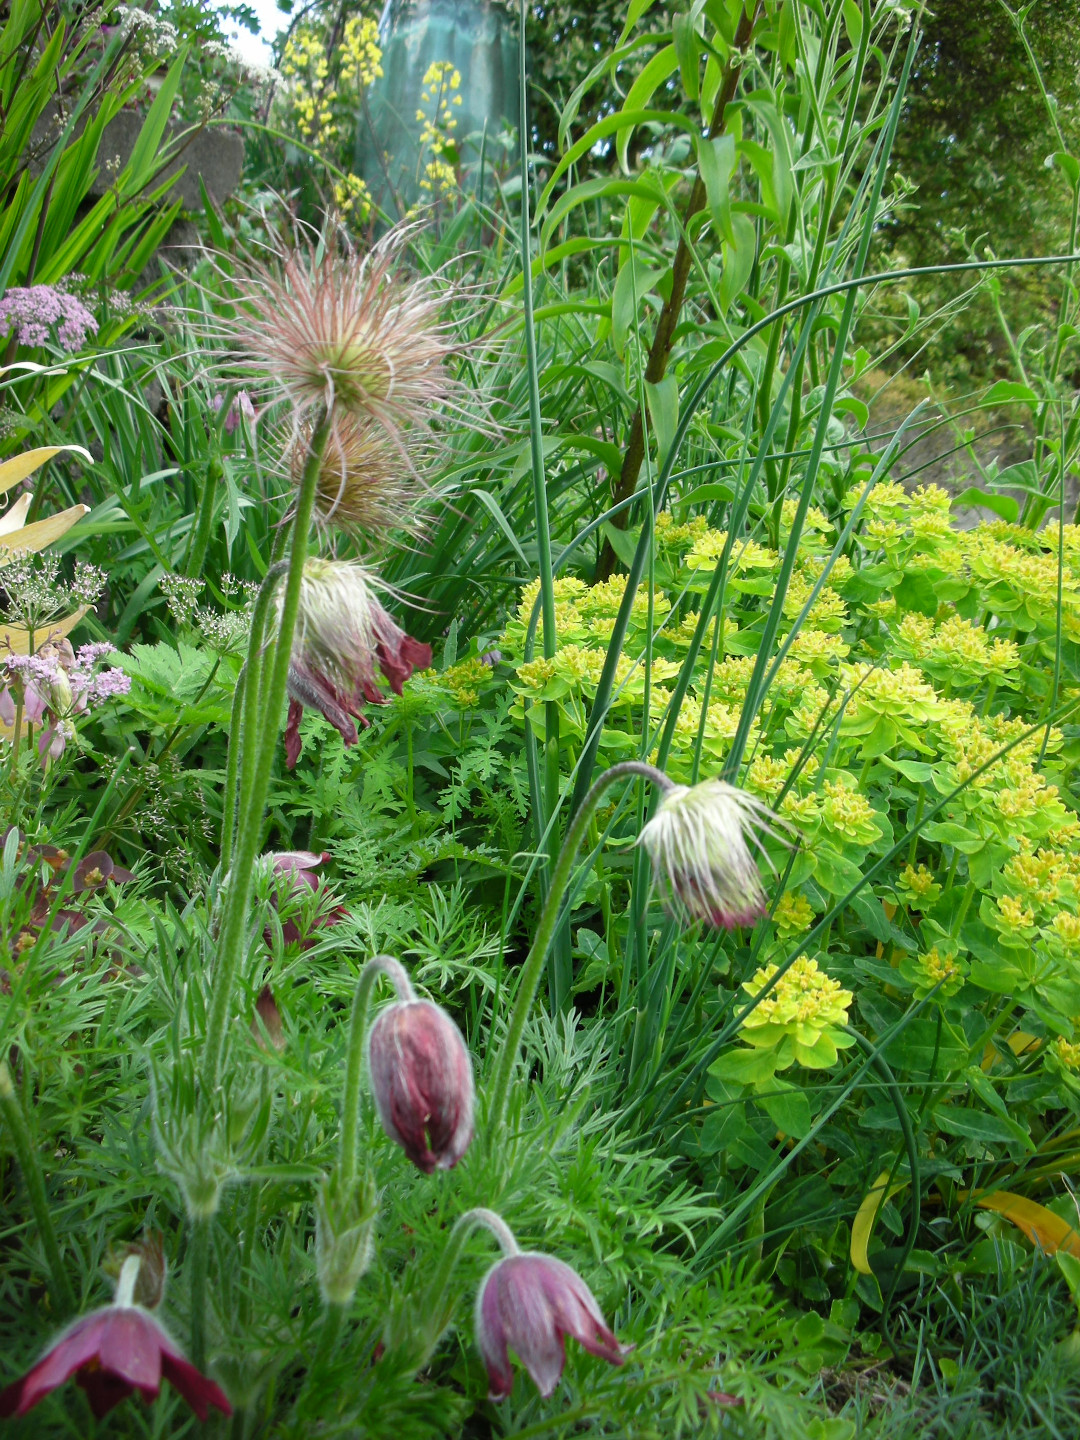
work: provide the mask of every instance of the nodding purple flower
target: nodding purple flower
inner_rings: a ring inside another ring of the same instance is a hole
[[[430,1001],[397,1000],[383,1011],[371,1028],[368,1045],[369,1074],[372,1093],[384,1131],[403,1148],[409,1159],[425,1174],[454,1167],[464,1154],[473,1135],[474,1086],[471,1061],[461,1032],[446,1012]]]
[[[306,890],[317,891],[323,881],[316,871],[332,858],[330,852],[291,851],[287,852],[273,852],[263,857],[265,861],[269,861],[274,874],[286,882],[284,887],[290,896]],[[298,943],[303,951],[309,949],[317,942],[301,930],[295,920],[287,918],[282,925],[282,936],[285,944]],[[338,906],[329,912],[316,917],[312,928],[336,925],[346,912],[344,906]],[[272,944],[272,932],[268,926],[263,933],[267,945]],[[275,896],[271,901],[277,909],[278,902]]]
[[[164,1378],[171,1382],[203,1422],[207,1419],[211,1404],[228,1417],[233,1409],[220,1387],[189,1363],[156,1318],[133,1299],[139,1260],[131,1255],[125,1262],[114,1303],[83,1317],[62,1333],[32,1370],[0,1393],[0,1416],[22,1416],[73,1376],[86,1393],[95,1416],[100,1418],[137,1391],[147,1402],[158,1396]]]
[[[496,1401],[511,1394],[514,1378],[508,1352],[512,1348],[545,1399],[553,1393],[565,1366],[565,1336],[571,1336],[591,1353],[619,1366],[631,1347],[621,1345],[605,1322],[591,1290],[572,1268],[557,1258],[539,1253],[521,1252],[504,1256],[489,1271],[478,1291],[475,1314],[476,1340],[489,1375],[490,1397]]]
[[[771,864],[759,834],[791,844],[772,827],[787,824],[755,796],[719,780],[707,780],[691,787],[672,785],[665,793],[653,818],[643,828],[638,840],[648,853],[666,905],[673,912],[724,930],[753,923],[767,911],[765,891],[750,844]]]
[[[250,424],[254,424],[256,417],[256,410],[248,391],[241,389],[231,402],[224,423],[225,434],[232,435],[240,426],[243,419]],[[224,396],[219,393],[214,395],[211,403],[215,414],[219,413],[224,403]]]
[[[81,350],[90,336],[96,335],[98,327],[96,319],[81,301],[61,288],[47,285],[9,288],[0,300],[0,337],[14,333],[19,344],[30,347],[44,347],[52,333],[61,349],[69,353]]]
[[[382,606],[364,569],[358,564],[311,558],[305,564],[288,680],[290,702],[285,740],[287,766],[292,769],[301,751],[300,722],[303,707],[315,708],[338,730],[347,746],[358,742],[357,720],[367,726],[362,710],[363,703],[384,704],[387,698],[376,683],[376,671],[380,670],[398,696],[415,669],[431,665],[431,648],[407,635]]]

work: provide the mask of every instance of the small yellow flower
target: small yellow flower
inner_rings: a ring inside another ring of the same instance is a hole
[[[802,893],[785,892],[777,903],[773,917],[777,927],[778,934],[785,939],[790,935],[807,931],[814,924],[815,915],[810,903]]]

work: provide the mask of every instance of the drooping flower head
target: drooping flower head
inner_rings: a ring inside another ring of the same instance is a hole
[[[376,682],[376,672],[380,670],[398,696],[414,669],[431,665],[431,647],[411,638],[398,626],[380,602],[363,567],[355,563],[310,558],[305,564],[288,680],[290,703],[286,737],[287,763],[292,768],[302,748],[298,726],[304,705],[318,710],[340,732],[347,746],[357,743],[356,719],[366,724],[361,711],[364,703],[383,704],[387,698]]]
[[[409,1159],[426,1174],[454,1167],[465,1153],[473,1135],[474,1090],[472,1064],[461,1032],[447,1013],[432,1002],[410,998],[397,1000],[381,1013],[370,1030],[368,1045],[369,1078],[373,1097],[384,1131],[403,1148]]]
[[[141,1261],[134,1254],[125,1260],[114,1302],[80,1319],[61,1334],[31,1371],[0,1392],[0,1416],[23,1415],[73,1376],[86,1393],[95,1416],[99,1418],[137,1391],[148,1401],[158,1396],[163,1378],[170,1381],[202,1421],[206,1421],[211,1404],[228,1417],[232,1406],[219,1386],[190,1364],[153,1315],[133,1299]]]
[[[246,362],[251,380],[261,379],[284,394],[299,414],[318,406],[373,418],[394,434],[412,425],[427,426],[431,407],[449,397],[453,387],[443,363],[455,346],[440,316],[445,294],[435,281],[425,278],[406,280],[399,274],[400,256],[410,230],[392,230],[365,258],[327,243],[320,259],[313,249],[294,249],[276,265],[253,267],[236,322],[227,322],[226,336]]]
[[[270,898],[276,911],[286,899],[298,897],[306,891],[318,891],[324,878],[316,872],[332,858],[330,852],[289,851],[269,853],[261,858],[279,880],[277,893]],[[309,930],[302,930],[296,920],[290,916],[282,922],[282,937],[285,944],[298,943],[302,950],[311,949],[317,942]],[[345,907],[339,905],[315,915],[310,930],[336,925],[346,913]],[[269,926],[263,931],[267,945],[272,945],[272,932]]]
[[[622,1346],[606,1323],[590,1289],[571,1267],[554,1257],[538,1253],[522,1252],[502,1257],[487,1274],[478,1291],[475,1314],[476,1340],[488,1371],[491,1398],[497,1400],[511,1394],[514,1377],[507,1350],[513,1349],[545,1399],[553,1393],[565,1366],[565,1336],[572,1336],[589,1352],[620,1366],[629,1347]]]
[[[755,796],[715,778],[690,787],[675,784],[666,791],[654,816],[644,827],[638,839],[649,855],[655,876],[668,910],[725,930],[754,923],[767,909],[765,892],[751,845],[772,865],[760,839],[762,834],[789,844],[773,826],[786,824]]]

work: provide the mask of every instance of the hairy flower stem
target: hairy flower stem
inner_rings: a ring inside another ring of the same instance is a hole
[[[192,1363],[202,1370],[206,1362],[206,1302],[211,1217],[201,1216],[193,1220],[190,1251],[191,1278],[190,1284],[191,1329],[190,1344]]]
[[[273,656],[265,710],[254,755],[246,744],[241,768],[242,786],[239,829],[222,916],[218,956],[205,1040],[203,1078],[208,1095],[217,1090],[232,993],[245,942],[255,862],[261,839],[265,808],[281,710],[285,700],[289,663],[320,466],[330,430],[329,417],[323,412],[314,430],[299,493],[293,526],[285,595]],[[259,611],[270,603],[271,571],[265,579],[253,619],[245,709],[245,739],[252,734],[259,717],[248,719],[259,691],[251,663],[261,637]],[[242,785],[250,774],[250,788]]]
[[[235,831],[238,796],[247,797],[253,788],[259,740],[260,698],[262,690],[265,629],[278,581],[288,570],[288,563],[276,562],[267,572],[253,608],[247,659],[238,679],[232,707],[220,846],[221,874],[226,874],[230,868],[236,837]]]
[[[445,1303],[445,1294],[469,1234],[479,1225],[486,1228],[497,1238],[504,1258],[520,1253],[520,1249],[509,1227],[498,1214],[484,1207],[476,1207],[465,1212],[455,1222],[430,1285],[424,1304],[425,1315],[433,1318],[440,1314]]]
[[[26,1187],[31,1208],[45,1252],[52,1278],[53,1293],[61,1311],[73,1311],[76,1305],[74,1293],[63,1262],[52,1219],[39,1160],[6,1062],[0,1060],[0,1113],[7,1125]]]
[[[355,990],[351,1014],[345,1078],[343,1090],[339,1161],[341,1177],[351,1181],[356,1176],[360,1099],[360,1083],[367,1024],[367,1016],[371,991],[380,974],[386,975],[393,984],[398,1000],[408,1002],[415,998],[407,973],[396,958],[386,955],[379,955],[367,961],[362,970]]]
[[[555,866],[532,946],[522,968],[517,993],[510,1016],[507,1032],[496,1066],[488,1108],[489,1137],[493,1140],[498,1136],[504,1120],[510,1084],[526,1023],[558,922],[562,901],[570,881],[575,861],[601,797],[612,784],[629,777],[639,777],[650,781],[666,793],[673,784],[661,770],[640,760],[616,763],[599,776],[588,791],[569,826]]]

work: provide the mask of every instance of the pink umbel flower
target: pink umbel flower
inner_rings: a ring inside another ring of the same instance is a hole
[[[654,816],[643,828],[638,841],[648,853],[660,891],[669,910],[717,928],[729,929],[753,923],[767,911],[766,894],[751,848],[752,844],[771,867],[761,834],[790,845],[775,827],[791,828],[755,796],[715,778],[693,786],[669,785]]]
[[[366,256],[339,251],[330,241],[319,256],[313,249],[291,251],[274,265],[252,267],[234,320],[222,322],[230,348],[247,362],[245,374],[280,391],[299,415],[316,407],[374,418],[395,435],[412,426],[428,427],[431,407],[450,398],[455,390],[443,363],[454,347],[446,325],[439,320],[447,288],[428,278],[404,280],[399,265],[409,230],[393,230]]]
[[[101,659],[114,652],[114,646],[105,642],[86,644],[76,652],[65,637],[57,642],[47,641],[32,655],[8,655],[0,660],[0,720],[9,727],[14,725],[18,712],[17,700],[21,698],[23,721],[43,727],[38,746],[43,761],[59,759],[74,733],[70,717],[85,713],[92,707],[129,692],[132,679],[116,667],[99,672],[96,667]]]
[[[176,1388],[202,1421],[207,1419],[210,1405],[229,1417],[232,1407],[220,1387],[188,1362],[162,1326],[146,1308],[134,1302],[133,1295],[140,1262],[136,1255],[126,1258],[114,1302],[75,1322],[54,1341],[40,1361],[22,1378],[0,1392],[0,1416],[22,1416],[73,1376],[87,1395],[94,1414],[99,1418],[137,1391],[147,1402],[157,1397],[164,1378]]]
[[[386,697],[375,681],[379,670],[398,696],[414,670],[431,666],[431,647],[413,639],[399,627],[379,601],[366,571],[359,564],[311,558],[305,564],[288,678],[289,709],[285,740],[288,768],[294,767],[301,748],[299,725],[303,707],[315,708],[338,730],[347,746],[358,742],[356,719],[366,726],[362,711],[363,703],[386,704]]]
[[[539,1253],[521,1252],[506,1255],[491,1268],[478,1291],[475,1313],[476,1340],[489,1375],[490,1399],[499,1400],[512,1393],[514,1376],[508,1352],[512,1348],[545,1399],[555,1391],[565,1364],[565,1337],[569,1335],[591,1353],[619,1366],[631,1347],[621,1345],[605,1322],[591,1290],[571,1267],[555,1257]]]
[[[75,297],[61,288],[47,285],[8,289],[0,299],[0,337],[14,333],[19,344],[30,347],[44,346],[52,336],[64,352],[73,353],[82,349],[90,336],[97,335],[98,324],[91,312]]]
[[[396,1000],[381,1013],[371,1029],[368,1044],[369,1075],[373,1098],[385,1133],[402,1147],[409,1159],[425,1174],[453,1168],[465,1153],[473,1135],[474,1092],[472,1064],[461,1032],[446,1012],[427,1000]]]
[[[243,420],[253,425],[257,417],[255,407],[248,392],[242,389],[236,395],[230,404],[224,423],[224,430],[227,435],[232,435],[240,426]],[[213,395],[212,406],[215,413],[220,413],[224,403],[224,396],[220,393]]]

